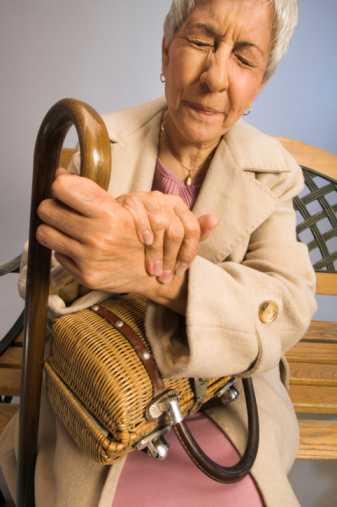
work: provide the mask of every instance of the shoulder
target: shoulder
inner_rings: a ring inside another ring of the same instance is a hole
[[[226,143],[236,164],[246,173],[254,173],[255,179],[268,188],[275,197],[284,199],[293,197],[299,193],[303,187],[304,181],[302,170],[294,158],[282,145],[277,139],[267,134],[247,123],[240,121],[229,131],[225,138]]]
[[[259,172],[290,172],[293,170],[297,171],[298,166],[294,158],[286,151],[278,140],[247,123],[240,121],[227,133],[226,142],[237,164],[244,170],[255,170]]]
[[[131,135],[138,130],[146,125],[166,108],[166,103],[164,98],[158,98],[158,99],[138,105],[133,107],[122,109],[118,111],[107,113],[102,116],[106,124],[111,141],[116,142],[124,140],[127,136]]]

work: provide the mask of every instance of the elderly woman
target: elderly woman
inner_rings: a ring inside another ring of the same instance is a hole
[[[290,507],[299,505],[287,478],[298,447],[298,427],[287,389],[287,369],[283,354],[303,336],[315,310],[315,278],[306,247],[296,241],[293,198],[304,186],[300,168],[276,141],[240,120],[278,65],[287,48],[297,20],[297,0],[174,0],[165,22],[161,77],[165,90],[165,99],[105,116],[111,142],[113,176],[107,193],[90,181],[60,169],[53,187],[53,198],[42,203],[38,212],[44,223],[38,230],[38,241],[55,251],[55,257],[67,275],[67,287],[80,283],[82,296],[67,306],[65,278],[52,276],[55,290],[48,303],[57,316],[74,311],[111,293],[126,292],[142,295],[147,301],[145,327],[159,368],[165,377],[213,377],[226,375],[253,376],[259,409],[261,434],[258,456],[249,476],[237,483],[225,486],[209,480],[188,462],[171,436],[171,451],[166,462],[158,463],[142,453],[133,453],[113,467],[101,467],[80,452],[52,413],[47,400],[43,398],[35,485],[37,506],[102,507],[133,505],[166,507],[170,505],[202,507],[219,505]],[[245,403],[239,399],[228,407],[218,404],[189,422],[203,446],[221,463],[233,464],[244,450],[246,439]],[[12,492],[15,484],[14,422],[2,434],[1,447],[2,471]],[[76,171],[76,156],[69,171]],[[93,290],[83,296],[83,286]]]

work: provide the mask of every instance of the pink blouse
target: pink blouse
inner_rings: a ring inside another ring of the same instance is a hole
[[[158,461],[142,452],[130,452],[122,471],[113,503],[113,507],[221,507],[263,507],[263,502],[253,479],[250,475],[238,482],[229,484],[220,484],[208,478],[192,463],[178,441],[173,431],[166,437],[170,447],[167,459],[163,461]],[[223,465],[229,466],[235,464],[239,459],[239,454],[231,442],[216,426],[211,419],[201,413],[188,418],[188,425],[199,444],[213,460]],[[154,176],[152,190],[179,195],[191,209],[194,204],[203,181],[195,181],[189,188],[166,168],[158,159]]]

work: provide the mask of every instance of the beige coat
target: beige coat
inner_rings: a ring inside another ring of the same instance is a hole
[[[282,355],[303,336],[316,309],[315,293],[315,278],[306,246],[296,241],[295,220],[292,199],[303,188],[303,174],[290,155],[274,140],[246,124],[238,122],[220,143],[193,209],[195,214],[214,213],[221,221],[210,237],[200,245],[200,250],[189,271],[186,333],[181,334],[180,317],[172,311],[151,303],[146,312],[146,329],[158,364],[164,376],[212,376],[253,374],[260,415],[261,439],[258,456],[252,473],[268,507],[294,507],[299,505],[286,476],[294,462],[298,441],[298,428],[295,415],[286,389],[287,371]],[[80,453],[51,412],[46,399],[42,399],[40,439],[35,482],[37,507],[110,507],[123,462],[111,467],[104,467],[94,463]],[[116,196],[132,190],[150,190],[157,156],[160,122],[165,103],[162,99],[139,107],[105,116],[112,143],[112,176],[109,191]],[[239,450],[243,451],[245,444],[245,410],[242,398],[228,408],[218,407],[211,410],[210,414],[230,437]],[[0,461],[11,492],[15,491],[15,421],[8,425],[0,440]],[[107,294],[94,291],[67,309],[57,293],[49,302],[53,312],[57,314],[73,311],[103,299]],[[275,312],[268,315],[261,311],[265,302],[271,302]],[[180,506],[178,497],[175,505]]]

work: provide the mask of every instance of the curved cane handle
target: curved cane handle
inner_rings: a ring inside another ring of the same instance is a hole
[[[55,104],[44,118],[37,137],[35,148],[30,224],[27,283],[26,296],[23,364],[21,386],[21,392],[17,505],[21,507],[34,507],[34,471],[36,455],[42,375],[47,317],[47,301],[49,289],[49,275],[51,260],[51,252],[36,241],[36,229],[40,223],[36,211],[41,201],[50,196],[50,189],[58,163],[63,141],[70,127],[75,126],[79,139],[81,154],[81,174],[92,179],[106,190],[110,177],[111,161],[110,142],[105,125],[99,115],[87,104],[71,99],[64,99]]]
[[[233,482],[241,479],[248,474],[256,458],[259,441],[259,426],[258,413],[252,379],[243,379],[243,384],[246,402],[248,418],[248,437],[246,449],[242,457],[236,465],[229,467],[225,467],[218,464],[208,457],[199,446],[187,427],[183,422],[179,423],[174,426],[174,430],[180,442],[191,459],[202,472],[215,481],[223,483]]]

